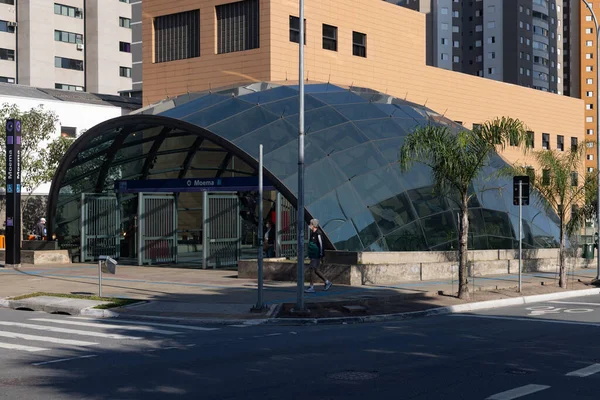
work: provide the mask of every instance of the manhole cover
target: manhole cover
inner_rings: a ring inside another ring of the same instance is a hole
[[[378,374],[374,372],[349,371],[348,371],[339,372],[330,374],[328,376],[329,379],[347,381],[358,381],[371,380],[377,378]]]

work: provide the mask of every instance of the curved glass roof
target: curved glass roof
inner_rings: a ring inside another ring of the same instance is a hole
[[[52,185],[49,208],[53,228],[59,236],[77,236],[79,216],[75,206],[84,192],[112,191],[114,179],[199,178],[203,177],[256,175],[259,143],[263,145],[265,174],[291,203],[296,204],[297,179],[298,86],[267,83],[255,83],[226,90],[182,95],[139,110],[133,114],[102,123],[83,134],[70,149],[60,166]],[[305,203],[308,214],[318,219],[332,246],[339,250],[370,251],[443,250],[457,248],[457,206],[453,201],[433,194],[431,172],[426,166],[417,164],[408,172],[402,174],[397,163],[398,151],[404,139],[415,127],[429,123],[446,125],[455,130],[463,128],[432,110],[370,89],[322,84],[306,84],[305,89]],[[502,158],[494,157],[491,164],[471,186],[476,195],[470,203],[470,249],[504,249],[517,247],[518,208],[512,205],[512,186],[510,180],[494,177],[493,171],[507,164]],[[559,233],[556,216],[533,204],[523,208],[524,248],[556,247]]]

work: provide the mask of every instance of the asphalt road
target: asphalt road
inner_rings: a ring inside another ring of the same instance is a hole
[[[20,311],[0,310],[0,399],[163,399],[172,398],[217,399],[487,399],[498,400],[523,399],[596,399],[600,385],[600,295],[556,302],[540,303],[476,313],[433,317],[390,323],[314,326],[188,326],[185,322],[104,320],[100,321]],[[82,341],[91,343],[59,342],[55,339]],[[36,340],[30,336],[45,336]]]

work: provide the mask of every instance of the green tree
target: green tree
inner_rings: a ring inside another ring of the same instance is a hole
[[[558,215],[560,232],[559,265],[559,284],[560,288],[566,288],[566,238],[576,233],[583,227],[583,223],[586,216],[585,202],[591,200],[585,196],[593,191],[589,189],[595,185],[596,179],[590,174],[584,176],[579,172],[582,168],[582,161],[585,150],[585,143],[566,151],[546,150],[533,152],[532,157],[540,168],[536,171],[518,165],[514,165],[506,170],[506,175],[530,175],[530,185],[542,196],[537,200],[549,211],[553,211]]]
[[[501,117],[477,126],[471,131],[463,129],[455,133],[446,126],[430,124],[426,126],[420,127],[408,135],[400,150],[400,166],[402,171],[406,171],[416,162],[423,163],[431,168],[434,183],[434,190],[438,195],[447,197],[458,202],[460,220],[459,227],[459,298],[466,299],[470,297],[469,293],[467,275],[468,237],[469,224],[468,213],[468,202],[475,194],[471,192],[469,188],[471,183],[490,162],[492,155],[503,149],[509,144],[520,146],[524,148],[527,140],[527,129],[521,121],[511,118]]]

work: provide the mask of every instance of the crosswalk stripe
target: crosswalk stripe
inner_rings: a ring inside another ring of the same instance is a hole
[[[44,322],[81,326],[98,328],[111,329],[133,330],[138,331],[142,331],[169,335],[176,334],[180,334],[181,332],[172,331],[156,329],[152,327],[148,326],[119,325],[108,324],[102,323],[92,323],[75,321],[65,320],[60,320],[41,318],[32,318],[31,321]]]
[[[586,377],[597,373],[600,372],[600,364],[596,363],[598,364],[593,364],[589,366],[566,374],[566,376]]]
[[[14,344],[4,343],[0,342],[0,348],[23,351],[32,352],[36,352],[49,350],[49,349],[37,347],[27,346]]]
[[[34,341],[39,341],[60,344],[78,346],[86,346],[95,345],[99,343],[83,341],[56,338],[52,337],[32,335],[25,334],[13,332],[0,331],[0,337],[19,339]]]
[[[90,336],[114,339],[119,339],[138,340],[142,337],[128,336],[117,334],[113,334],[98,332],[86,331],[54,327],[48,326],[31,324],[12,322],[4,321],[0,321],[0,325],[5,326],[12,326],[44,331],[53,332],[66,333],[86,336]]]
[[[193,326],[161,323],[149,322],[144,321],[126,320],[119,319],[117,320],[111,320],[111,323],[139,323],[140,325],[144,325],[164,327],[186,329],[190,330],[203,331],[209,331],[218,330],[221,328],[210,328]],[[99,321],[99,320],[82,317],[70,317],[70,319],[85,320],[95,321]]]

